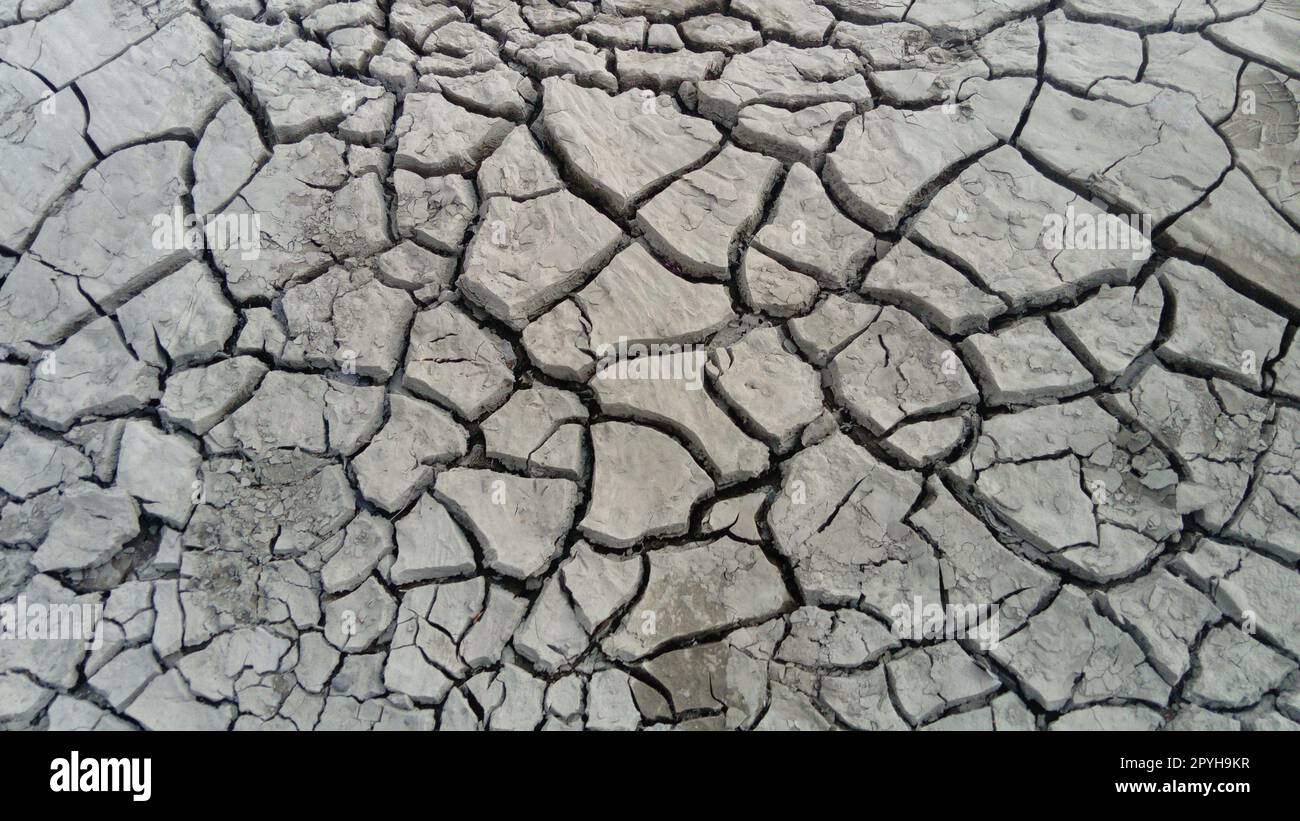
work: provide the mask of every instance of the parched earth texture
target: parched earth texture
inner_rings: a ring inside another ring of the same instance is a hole
[[[0,726],[60,729],[1300,729],[1300,124],[1300,4],[1292,0],[453,0],[0,0],[0,601],[10,615],[0,647]],[[73,605],[103,613],[96,641],[58,640],[13,617]],[[947,630],[955,612],[982,613],[981,630]],[[939,630],[912,628],[937,610]]]

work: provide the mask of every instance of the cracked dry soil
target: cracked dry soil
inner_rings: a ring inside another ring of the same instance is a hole
[[[359,0],[0,0],[0,727],[59,729],[1300,729],[1300,627],[1300,4],[1292,0]],[[59,638],[53,613],[94,615],[94,641]]]

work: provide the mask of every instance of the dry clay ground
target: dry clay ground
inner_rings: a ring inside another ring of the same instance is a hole
[[[0,725],[19,728],[1294,729],[1300,728],[1300,343],[1300,139],[1300,5],[1292,0],[613,0],[598,3],[490,0],[0,0],[0,616]],[[103,615],[91,646],[34,625],[70,602]]]

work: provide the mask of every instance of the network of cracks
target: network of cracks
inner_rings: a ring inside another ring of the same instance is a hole
[[[451,0],[0,0],[0,727],[47,729],[1300,729],[1300,103],[1300,4],[1291,0]]]

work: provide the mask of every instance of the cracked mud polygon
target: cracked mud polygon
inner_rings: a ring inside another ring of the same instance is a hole
[[[451,0],[0,0],[0,727],[54,729],[1300,730],[1300,4],[1291,0]]]

